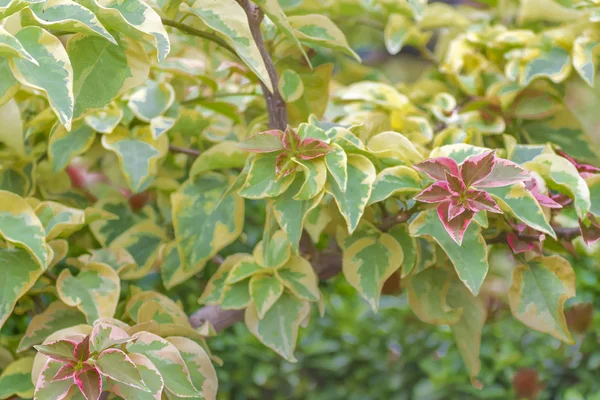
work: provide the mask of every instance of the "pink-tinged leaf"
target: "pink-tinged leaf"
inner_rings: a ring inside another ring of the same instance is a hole
[[[529,241],[525,241],[521,240],[517,234],[511,231],[507,236],[507,241],[510,247],[515,254],[523,253],[534,249],[534,244]]]
[[[90,352],[90,336],[88,335],[82,339],[76,346],[74,350],[74,358],[80,361],[85,361],[89,358]]]
[[[66,362],[68,363],[78,361],[74,356],[74,352],[77,345],[77,342],[70,340],[65,339],[52,342],[45,344],[33,346],[36,350],[51,359],[62,362]]]
[[[300,139],[296,131],[289,126],[288,126],[285,132],[284,131],[282,142],[285,149],[293,153],[295,153],[298,148],[300,141]]]
[[[552,200],[564,207],[572,203],[573,199],[567,195],[566,194],[558,193],[551,193],[550,196],[551,200]]]
[[[588,247],[599,240],[600,240],[600,224],[593,215],[589,214],[585,221],[581,220],[579,222],[582,238]]]
[[[557,149],[556,153],[562,157],[565,158],[575,166],[580,174],[583,178],[587,178],[596,174],[600,173],[600,168],[594,166],[589,164],[585,164],[581,163],[563,151]]]
[[[479,188],[491,188],[507,186],[514,184],[518,182],[523,182],[531,179],[531,175],[527,171],[517,164],[511,161],[499,158],[496,158],[495,164],[493,170],[486,178],[474,185]]]
[[[52,381],[60,381],[68,379],[73,379],[76,372],[75,366],[71,364],[64,364],[58,371],[54,377],[53,376]]]
[[[470,210],[466,210],[462,213],[450,221],[448,217],[449,212],[449,202],[442,202],[437,208],[437,214],[445,229],[453,240],[460,246],[462,242],[465,233],[473,218],[474,214]]]
[[[293,161],[291,157],[286,153],[282,153],[277,157],[275,166],[276,170],[276,175],[278,179],[280,179],[286,176],[295,171],[298,165],[297,163]]]
[[[446,181],[448,184],[448,188],[450,192],[456,195],[459,195],[463,193],[467,190],[467,187],[462,180],[462,179],[459,174],[459,176],[452,175],[447,172],[445,177]]]
[[[451,220],[455,218],[467,210],[465,206],[463,204],[453,203],[455,202],[450,202],[448,208],[448,220]]]
[[[415,200],[426,203],[438,203],[447,199],[452,195],[448,189],[448,184],[442,181],[440,182],[436,182],[427,188],[422,191],[414,197]]]
[[[529,190],[541,206],[549,208],[562,208],[562,205],[551,198],[539,192],[538,188],[537,179],[532,179],[524,183],[526,187]]]
[[[34,400],[62,400],[68,397],[71,388],[75,383],[71,380],[52,381],[52,379],[60,369],[62,365],[61,362],[50,359],[48,359],[44,365],[39,375],[36,385]]]
[[[84,369],[75,375],[75,382],[83,396],[88,400],[98,400],[102,392],[102,379],[100,375],[96,369]]]
[[[468,187],[482,181],[489,176],[495,166],[496,156],[494,151],[491,151],[470,157],[462,164],[461,169],[462,178],[465,185]]]
[[[504,213],[499,207],[496,202],[487,192],[478,190],[471,189],[467,191],[467,202],[471,211],[476,212],[484,210],[500,214]]]
[[[332,149],[328,144],[320,140],[311,138],[307,138],[301,142],[299,150],[300,155],[300,159],[307,160],[323,156],[330,152]]]
[[[238,144],[243,149],[251,152],[260,153],[266,153],[280,151],[284,149],[283,138],[284,132],[277,130],[267,130],[269,131],[262,132],[249,137]]]
[[[448,157],[439,157],[437,158],[429,159],[413,166],[413,168],[423,172],[432,178],[436,180],[446,180],[446,173],[456,176],[460,175],[459,174],[459,168],[457,163],[452,159]]]
[[[145,391],[149,391],[144,382],[135,364],[127,354],[121,350],[117,349],[105,349],[98,357],[96,361],[96,369],[102,374],[116,381]]]

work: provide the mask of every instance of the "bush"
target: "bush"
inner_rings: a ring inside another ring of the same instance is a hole
[[[572,88],[594,84],[598,41],[596,3],[546,0],[486,1],[455,6],[422,1],[302,0],[0,0],[0,272],[0,399],[143,399],[216,398],[220,373],[223,396],[248,397],[396,398],[588,396],[599,391],[591,372],[598,364],[593,327],[597,327],[597,269],[600,233],[600,182],[596,151],[573,110],[578,99]],[[233,334],[208,339],[241,320]],[[246,356],[265,360],[248,372]],[[295,352],[301,326],[308,329],[301,337],[301,351]]]

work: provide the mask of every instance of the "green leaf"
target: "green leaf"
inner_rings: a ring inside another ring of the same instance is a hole
[[[66,269],[62,270],[57,280],[56,287],[59,298],[67,305],[76,307],[85,314],[88,323],[92,323],[99,318],[110,318],[114,316],[120,293],[120,281],[116,272],[110,267],[104,264],[96,263],[89,263],[81,269],[76,277],[72,276],[70,270]]]
[[[143,318],[142,311],[144,305],[152,303],[158,304],[165,314],[167,314],[169,320],[183,326],[190,326],[190,324],[187,316],[179,306],[172,300],[168,297],[160,293],[152,291],[142,291],[133,295],[126,305],[126,314],[137,323],[146,322]]]
[[[189,397],[199,396],[200,394],[191,381],[190,373],[185,362],[176,347],[168,341],[154,334],[146,332],[139,332],[133,335],[135,341],[127,343],[126,348],[128,353],[135,353],[144,355],[148,358],[160,373],[164,381],[164,385],[169,391],[178,396]]]
[[[193,4],[187,11],[200,18],[209,27],[220,33],[229,45],[233,47],[238,55],[244,62],[257,76],[269,90],[272,94],[275,88],[272,85],[262,57],[258,48],[252,36],[246,14],[240,5],[234,0],[223,0],[219,1],[205,0],[196,0]]]
[[[15,35],[29,54],[36,60],[37,64],[25,59],[10,58],[10,68],[15,77],[21,84],[35,88],[45,93],[48,98],[50,105],[63,125],[70,130],[74,107],[73,80],[73,69],[68,55],[59,39],[39,27],[24,27]]]
[[[133,340],[125,330],[117,326],[106,323],[96,323],[90,336],[90,344],[91,350],[99,353],[103,352],[107,348],[126,343]]]
[[[485,304],[481,297],[474,297],[461,282],[455,279],[451,283],[447,292],[446,299],[448,304],[455,309],[462,309],[462,313],[460,319],[450,327],[452,331],[461,356],[474,383],[474,379],[479,373],[481,366],[479,358],[482,330],[487,317],[487,309]]]
[[[551,335],[569,344],[575,343],[569,332],[566,319],[563,313],[563,308],[565,301],[575,296],[575,274],[569,262],[561,257],[555,255],[553,256],[536,258],[516,267],[513,273],[512,282],[508,294],[510,307],[514,316],[523,323],[531,328]]]
[[[571,162],[564,158],[554,154],[542,154],[525,164],[524,167],[539,173],[546,181],[550,189],[566,194],[573,198],[576,211],[580,219],[584,219],[587,215],[591,206],[590,191],[585,181],[580,175],[577,169]]]
[[[420,213],[411,223],[409,229],[411,236],[430,236],[440,245],[451,261],[460,279],[465,285],[474,295],[478,294],[488,271],[488,253],[486,244],[483,237],[480,232],[480,228],[477,224],[471,223],[466,231],[462,242],[462,246],[457,244],[446,231],[435,210]]]
[[[294,194],[298,192],[303,183],[301,178],[297,177],[294,182],[286,192],[272,200],[273,213],[279,225],[286,235],[288,240],[291,245],[294,252],[298,254],[300,240],[304,226],[304,222],[311,210],[318,206],[323,196],[323,192],[309,200],[296,200]]]
[[[294,173],[290,174],[284,177],[278,178],[276,174],[276,169],[275,165],[277,154],[269,153],[267,154],[258,154],[252,159],[249,172],[246,180],[239,192],[240,196],[250,199],[257,199],[269,197],[275,197],[285,192],[294,180]]]
[[[34,345],[40,344],[52,333],[61,329],[77,325],[86,323],[85,317],[77,308],[68,306],[60,301],[54,301],[41,313],[35,315],[28,324],[27,329],[20,341],[17,350],[19,352],[26,350]]]
[[[116,42],[112,35],[107,31],[94,14],[90,10],[79,4],[71,0],[49,0],[43,3],[32,4],[21,12],[22,25],[36,24],[40,24],[43,28],[58,31],[90,33],[98,35],[115,44]]]
[[[32,371],[34,357],[25,357],[12,362],[5,368],[0,376],[0,399],[5,399],[10,398],[13,396],[21,398],[32,398],[35,390],[31,377],[31,369]]]
[[[381,159],[388,159],[399,160],[408,165],[412,165],[420,162],[424,160],[424,158],[411,141],[402,134],[392,131],[387,131],[378,134],[372,137],[367,144],[368,149],[377,157]]]
[[[284,290],[284,286],[275,276],[259,275],[255,275],[250,279],[249,286],[250,294],[253,302],[256,307],[258,318],[263,319],[265,315],[280,297]]]
[[[0,118],[2,121],[2,125],[0,125],[0,141],[15,151],[17,155],[25,158],[26,154],[23,121],[20,110],[17,103],[14,99],[11,99],[0,107]]]
[[[580,160],[594,164],[598,163],[599,158],[594,145],[582,126],[579,120],[572,112],[565,108],[542,120],[527,121],[522,124],[522,130],[527,136],[532,143],[545,144],[549,142],[560,146],[563,151]]]
[[[45,0],[2,0],[0,3],[0,20],[4,19],[9,16],[15,13],[32,4],[43,2]]]
[[[292,255],[286,264],[277,270],[276,275],[281,281],[287,290],[300,299],[313,302],[320,300],[320,294],[318,286],[319,279],[310,263],[304,258]]]
[[[144,85],[136,90],[129,98],[128,106],[137,118],[149,123],[152,119],[161,115],[172,105],[175,98],[175,92],[172,86],[168,83],[159,83],[149,79]]]
[[[37,62],[25,49],[16,37],[15,37],[8,32],[2,27],[0,27],[0,56],[10,58],[14,57],[26,59],[34,64],[37,64]]]
[[[205,304],[214,305],[219,303],[222,293],[224,287],[230,271],[242,261],[245,260],[254,260],[250,255],[240,253],[236,253],[225,258],[215,273],[211,277],[203,291],[202,296],[197,300],[201,304]]]
[[[596,216],[600,216],[600,176],[595,176],[590,178],[586,179],[586,183],[589,189],[590,193],[590,199],[591,203],[590,212]]]
[[[95,133],[93,129],[87,125],[81,120],[77,120],[69,132],[62,124],[56,124],[50,133],[50,137],[48,145],[48,155],[53,172],[58,172],[64,170],[73,158],[83,153],[89,149],[93,143],[95,138]]]
[[[303,55],[306,61],[309,65],[311,64],[310,59],[296,36],[292,27],[290,24],[286,15],[282,9],[279,0],[257,0],[256,2],[273,23],[282,31],[285,36],[297,46]],[[282,90],[282,96],[284,96],[284,100],[288,101],[285,97]]]
[[[304,85],[302,80],[299,74],[294,71],[290,69],[286,69],[280,76],[278,84],[278,87],[282,97],[286,102],[293,102],[301,98],[304,90]]]
[[[117,196],[107,196],[95,204],[95,207],[113,214],[118,218],[111,220],[101,220],[90,223],[90,229],[96,239],[103,247],[110,245],[116,238],[139,221],[139,217],[133,214],[127,202],[123,197]]]
[[[171,195],[173,222],[178,249],[185,268],[199,271],[207,261],[223,248],[233,242],[242,232],[244,221],[244,200],[237,195],[234,190],[230,190],[230,183],[226,176],[210,171],[187,180],[176,192]]]
[[[106,149],[114,152],[118,157],[127,182],[130,189],[135,193],[142,191],[148,186],[158,172],[158,164],[159,158],[163,157],[168,151],[168,146],[166,137],[162,137],[155,139],[149,129],[141,129],[130,131],[122,127],[118,127],[111,135],[102,135],[102,144]]]
[[[411,30],[414,29],[414,23],[407,17],[401,14],[391,14],[386,24],[384,31],[384,35],[385,45],[388,52],[393,55],[397,55],[405,44],[411,33]]]
[[[377,176],[373,184],[373,189],[368,204],[368,205],[382,201],[395,194],[400,193],[415,194],[421,190],[421,179],[419,175],[414,169],[404,166],[397,166],[382,170]]]
[[[344,34],[327,16],[319,14],[312,14],[308,15],[302,15],[292,16],[288,18],[290,24],[295,31],[296,36],[302,43],[314,44],[340,51],[353,57],[356,61],[361,62],[360,56],[352,50]]]
[[[304,184],[295,192],[294,199],[301,200],[310,200],[318,196],[322,192],[327,180],[327,169],[324,160],[320,158],[309,160],[302,160],[294,158],[293,161],[297,163],[304,175]],[[291,187],[288,191],[292,190]]]
[[[567,78],[571,70],[571,64],[570,57],[567,51],[559,47],[553,47],[548,50],[540,50],[539,55],[525,65],[520,78],[520,82],[522,86],[526,86],[538,77],[546,77],[557,84]]]
[[[158,61],[164,60],[170,52],[170,44],[168,35],[162,23],[160,16],[147,4],[141,0],[80,0],[79,2],[94,12],[100,21],[105,27],[113,29],[133,38],[137,41],[141,41],[149,44],[157,50],[157,55]]]
[[[46,236],[44,227],[32,208],[26,201],[17,195],[4,191],[0,191],[0,236],[6,241],[12,243],[17,246],[25,248],[32,256],[36,261],[42,271],[46,268],[52,257],[51,251],[46,244]]]
[[[96,359],[95,364],[96,369],[103,375],[116,381],[124,384],[130,386],[144,390],[145,388],[147,390],[143,380],[133,361],[121,350],[115,348],[111,349],[107,349],[101,352]]]
[[[90,111],[102,109],[120,94],[145,82],[149,74],[149,62],[147,54],[144,48],[141,44],[122,35],[115,35],[118,45],[110,42],[99,36],[81,33],[73,36],[67,43],[67,51],[72,63],[74,78],[73,92],[75,101],[74,118],[78,118]],[[113,131],[106,128],[98,132],[109,133]]]
[[[220,302],[221,308],[226,309],[243,309],[247,307],[251,304],[252,300],[249,290],[249,281],[245,280],[229,285],[225,285],[222,291]]]
[[[0,249],[0,263],[4,266],[0,270],[1,293],[3,293],[0,304],[0,329],[12,312],[17,301],[21,297],[34,285],[38,278],[42,275],[43,271],[38,262],[24,249],[17,248],[15,249]]]
[[[384,233],[377,237],[366,237],[358,240],[348,247],[343,248],[343,257],[342,270],[347,281],[354,287],[355,287],[363,298],[368,301],[374,311],[377,311],[379,304],[379,298],[385,281],[401,266],[403,259],[403,255],[402,248],[396,240],[388,234]]]
[[[546,218],[542,208],[532,194],[525,187],[524,183],[518,183],[511,186],[500,187],[496,188],[486,188],[485,190],[492,195],[502,210],[511,214],[529,226],[535,229],[548,234],[552,237],[556,237],[555,233]]]
[[[286,235],[283,231],[280,230],[275,232],[271,235],[266,231],[261,242],[258,243],[255,248],[253,254],[254,260],[263,267],[277,269],[286,263],[289,259],[291,255],[291,248],[290,243]]]
[[[348,163],[347,167],[348,175],[346,190],[342,190],[335,180],[328,180],[328,184],[326,190],[332,194],[336,202],[341,213],[346,221],[348,230],[351,234],[356,228],[361,218],[372,191],[372,186],[376,178],[376,171],[374,165],[365,157],[360,155],[352,154],[348,156]]]
[[[403,259],[401,273],[401,277],[403,278],[409,275],[417,262],[417,247],[416,240],[409,235],[408,224],[397,224],[390,229],[387,233],[395,239],[399,243],[402,248],[403,254]]]
[[[149,358],[141,354],[133,353],[128,355],[130,359],[134,362],[137,369],[142,379],[146,383],[147,389],[143,390],[115,381],[111,381],[113,390],[125,399],[148,400],[155,400],[159,398],[163,392],[164,384],[164,380],[156,366],[151,362]]]
[[[84,120],[87,125],[97,132],[107,134],[111,134],[119,124],[123,118],[123,112],[121,108],[112,106],[110,105],[102,109],[92,112],[85,116]]]
[[[345,151],[336,143],[331,144],[332,151],[325,155],[325,160],[328,172],[333,178],[336,182],[339,187],[342,191],[346,191],[348,176],[347,165],[348,159]]]
[[[46,234],[46,239],[49,240],[59,237],[64,237],[69,235],[83,227],[85,223],[85,211],[74,208],[68,207],[60,203],[49,201],[40,202],[36,207],[35,212],[45,228]]]
[[[48,360],[41,370],[35,390],[34,398],[37,400],[54,400],[66,397],[69,390],[75,383],[71,380],[52,381],[59,370],[64,364],[53,360]]]
[[[4,104],[13,97],[15,93],[19,90],[19,81],[14,77],[12,72],[10,68],[9,60],[8,58],[0,57],[0,76],[4,77],[0,81],[0,105]]]
[[[426,323],[438,325],[453,325],[461,318],[462,310],[450,307],[447,302],[447,296],[451,281],[451,276],[448,271],[438,268],[429,268],[410,277],[408,289],[408,297],[411,308],[415,313],[419,319]]]
[[[589,86],[593,87],[595,78],[596,60],[597,55],[600,44],[600,42],[586,36],[580,36],[573,43],[572,55],[574,67],[581,77]]]
[[[299,327],[310,311],[309,303],[298,299],[294,295],[284,292],[279,299],[269,310],[265,315],[263,319],[259,319],[257,312],[255,307],[248,307],[245,312],[245,321],[249,330],[259,341],[279,354],[287,360],[291,362],[296,362],[293,352],[296,345]]]
[[[232,141],[223,141],[202,152],[194,161],[190,169],[190,176],[192,177],[200,174],[206,171],[236,168],[243,168],[244,165],[248,156],[248,153],[239,147],[237,143]]]
[[[253,257],[250,256],[242,257],[241,256],[237,258],[237,263],[232,266],[228,274],[225,282],[230,285],[244,280],[256,274],[259,274],[266,271],[264,267],[255,262]]]
[[[197,343],[187,338],[181,337],[168,337],[167,340],[176,347],[183,359],[190,373],[191,380],[194,385],[201,394],[200,399],[215,399],[217,391],[218,385],[216,372],[206,351]]]

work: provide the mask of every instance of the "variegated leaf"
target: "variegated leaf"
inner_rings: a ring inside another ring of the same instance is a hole
[[[344,34],[327,16],[319,14],[312,14],[310,15],[298,15],[289,17],[288,19],[291,26],[294,30],[297,38],[302,42],[318,45],[340,51],[349,55],[361,63],[361,57],[350,47]]]
[[[209,356],[205,350],[197,343],[185,337],[168,337],[167,340],[177,348],[183,359],[190,373],[191,381],[201,394],[200,398],[208,400],[215,400],[218,387],[217,375]]]
[[[72,379],[53,381],[53,379],[63,365],[63,363],[52,360],[49,359],[43,367],[38,379],[37,379],[35,391],[34,400],[59,400],[66,399],[71,388],[75,385]]]
[[[141,41],[149,44],[156,49],[158,61],[164,60],[170,51],[170,44],[168,35],[162,23],[160,16],[147,4],[141,0],[80,0],[79,2],[94,12],[102,24],[106,27],[121,32],[137,41]]]
[[[0,27],[0,56],[8,58],[12,58],[13,57],[26,59],[34,64],[37,64],[37,62],[25,49],[16,37],[15,37],[8,32],[2,27]]]
[[[152,363],[160,373],[164,381],[165,388],[177,396],[188,397],[200,396],[201,394],[191,381],[190,372],[183,358],[175,346],[168,341],[154,334],[146,332],[139,332],[133,335],[134,341],[127,343],[126,348],[128,353],[136,353],[146,356]]]
[[[242,233],[244,218],[244,200],[237,195],[234,190],[230,189],[230,183],[226,176],[211,171],[192,178],[182,185],[171,197],[173,208],[173,222],[178,249],[185,269],[199,271],[209,259],[224,247],[233,242]]]
[[[286,191],[293,181],[295,174],[293,173],[283,177],[278,177],[276,171],[276,164],[277,154],[270,153],[266,154],[257,154],[251,161],[250,167],[246,181],[239,191],[240,196],[251,199],[257,199],[269,197],[276,197]]]
[[[235,168],[242,168],[244,165],[248,156],[248,153],[239,147],[237,143],[232,141],[225,141],[218,143],[200,154],[194,161],[190,169],[190,176],[198,175],[206,171]]]
[[[72,0],[49,0],[44,3],[39,3],[33,4],[24,9],[21,15],[22,25],[28,25],[30,21],[33,24],[38,24],[47,29],[58,31],[92,33],[98,35],[115,44],[117,43],[113,37],[90,10]]]
[[[139,216],[133,214],[127,202],[123,197],[117,196],[107,196],[95,204],[95,207],[113,214],[118,218],[111,220],[101,220],[90,223],[90,229],[96,239],[103,247],[110,245],[116,238],[139,221]]]
[[[58,172],[65,169],[72,159],[88,150],[94,142],[95,137],[95,133],[93,129],[79,120],[74,123],[70,131],[60,124],[56,124],[50,133],[50,137],[48,147],[48,156],[53,171]]]
[[[384,233],[376,237],[366,237],[358,240],[347,247],[343,248],[343,258],[342,269],[346,279],[360,294],[364,299],[368,301],[373,310],[377,311],[379,304],[379,298],[385,281],[401,266],[403,259],[403,253],[402,248],[396,240],[388,234]]]
[[[106,377],[131,387],[143,390],[148,390],[135,364],[128,355],[119,349],[113,348],[102,351],[95,360],[95,366],[97,371]]]
[[[122,35],[114,34],[118,44],[114,44],[103,38],[95,35],[79,33],[73,36],[67,43],[67,52],[72,62],[74,77],[74,97],[75,101],[74,118],[78,118],[92,110],[99,110],[110,104],[112,100],[122,93],[141,84],[147,79],[149,72],[149,61],[145,49],[140,43]],[[111,133],[105,129],[98,132]]]
[[[250,306],[252,302],[252,300],[249,289],[249,280],[244,280],[239,282],[225,285],[223,288],[220,301],[221,308],[228,310],[239,310],[244,309]]]
[[[448,271],[438,268],[429,268],[410,277],[408,289],[408,297],[411,308],[414,311],[418,318],[427,323],[438,325],[452,325],[461,319],[462,310],[448,306],[447,296],[451,282],[451,275]]]
[[[262,241],[257,244],[254,250],[253,255],[255,262],[264,267],[276,269],[285,264],[289,259],[291,255],[291,245],[284,231],[279,230],[271,234],[267,231],[264,232]]]
[[[133,295],[126,305],[125,310],[125,315],[126,315],[137,323],[145,322],[149,320],[142,319],[141,311],[143,306],[147,304],[154,303],[158,304],[168,316],[169,320],[183,326],[190,326],[187,316],[179,306],[172,300],[168,297],[160,293],[152,291],[143,291]]]
[[[460,279],[465,285],[474,295],[478,294],[488,271],[488,255],[487,246],[480,232],[480,227],[476,224],[471,223],[466,231],[461,245],[457,244],[446,231],[435,210],[420,213],[411,223],[409,228],[411,236],[430,236],[440,245],[451,261]]]
[[[143,121],[150,122],[152,119],[161,115],[172,105],[175,98],[175,93],[173,87],[168,83],[159,83],[149,79],[143,86],[139,88],[130,96],[128,104],[129,107],[136,117]]]
[[[573,60],[573,65],[575,69],[587,84],[593,87],[595,78],[596,60],[599,48],[600,42],[589,37],[581,36],[573,42],[572,56]]]
[[[294,193],[294,199],[301,200],[310,200],[318,196],[322,192],[327,180],[327,170],[325,162],[322,158],[315,158],[317,159],[307,160],[293,159],[299,166],[304,175],[304,182],[300,188]],[[292,190],[291,186],[287,191]]]
[[[73,80],[73,69],[68,55],[59,39],[39,27],[32,26],[21,29],[15,36],[21,43],[27,52],[35,59],[37,63],[24,59],[16,58],[10,59],[10,68],[15,77],[21,84],[35,88],[45,93],[48,98],[50,105],[63,125],[70,130],[74,107]]]
[[[39,202],[35,209],[36,214],[44,227],[46,234],[46,239],[49,240],[59,237],[65,237],[82,228],[85,223],[85,211],[74,208],[68,207],[60,203],[49,201]]]
[[[233,47],[238,55],[272,93],[278,88],[273,88],[262,57],[251,33],[246,14],[236,0],[223,0],[219,1],[207,0],[196,0],[191,7],[188,7],[188,12],[200,18],[208,26],[221,34],[226,41]]]
[[[4,57],[0,57],[0,75],[4,78],[0,80],[0,105],[3,105],[11,99],[19,89],[20,85],[18,80],[14,76],[10,68],[9,59]]]
[[[14,361],[4,368],[2,374],[0,374],[0,399],[7,399],[12,397],[23,398],[32,398],[34,393],[34,386],[31,377],[31,370],[33,366],[34,357],[24,357]]]
[[[9,16],[15,13],[32,4],[40,3],[46,0],[0,0],[0,20],[4,19]]]
[[[376,178],[376,171],[374,166],[366,157],[352,153],[348,158],[347,170],[348,174],[346,190],[342,190],[336,180],[328,180],[328,184],[326,190],[332,194],[336,202],[341,213],[346,221],[348,230],[351,234],[356,228],[364,211],[372,192],[372,185]]]
[[[258,317],[262,320],[265,315],[280,297],[284,290],[283,284],[273,275],[253,275],[249,282],[250,295],[256,308]]]
[[[511,186],[485,189],[496,201],[502,210],[511,214],[529,226],[535,229],[548,234],[553,237],[556,237],[554,231],[548,222],[542,208],[541,207],[531,192],[526,189],[524,183],[518,183]]]
[[[11,99],[0,107],[0,117],[3,122],[0,126],[0,142],[1,142],[16,152],[16,154],[22,157],[26,157],[25,137],[24,133],[23,119],[18,104],[14,99]]]
[[[326,154],[325,159],[326,164],[328,172],[333,178],[342,191],[345,191],[346,189],[348,177],[347,166],[347,156],[344,150],[336,143],[331,144],[332,151]]]
[[[122,344],[132,340],[129,334],[123,329],[117,326],[101,322],[95,324],[90,337],[90,344],[91,350],[100,353],[106,349],[113,346]]]
[[[87,125],[97,132],[106,134],[110,134],[120,123],[124,116],[122,108],[116,106],[112,106],[108,106],[93,112],[91,112],[85,116],[84,120]]]
[[[543,154],[538,156],[528,163],[524,164],[525,167],[538,173],[545,179],[550,189],[567,194],[574,199],[574,204],[579,218],[582,219],[586,217],[591,207],[590,192],[585,180],[581,177],[577,169],[571,162],[564,158],[553,154]]]
[[[280,76],[278,84],[278,88],[284,101],[288,102],[293,102],[301,98],[304,90],[304,85],[302,80],[299,74],[294,71],[290,69],[286,69]]]
[[[216,272],[211,277],[203,291],[202,296],[197,300],[201,304],[206,304],[213,305],[218,304],[221,298],[222,292],[229,274],[232,269],[244,260],[252,262],[253,258],[249,254],[236,253],[224,259]]]
[[[575,296],[575,274],[569,262],[561,257],[555,255],[553,256],[536,258],[516,267],[513,272],[512,283],[508,293],[510,307],[514,316],[530,328],[549,334],[569,344],[575,343],[569,332],[566,319],[563,313],[563,307],[566,300]]]
[[[414,194],[421,190],[421,179],[419,175],[414,169],[404,166],[398,166],[394,167],[383,169],[378,175],[373,184],[373,189],[368,204],[372,204],[382,201],[395,194],[400,193]]]
[[[96,263],[90,263],[81,269],[77,275],[74,277],[68,269],[64,269],[60,274],[57,280],[56,286],[59,297],[65,304],[76,307],[84,313],[88,322],[91,323],[99,318],[108,318],[113,317],[119,299],[120,289],[120,281],[116,272],[110,267],[104,264]]]
[[[60,301],[55,301],[48,306],[43,312],[34,316],[29,323],[26,331],[19,343],[17,351],[21,352],[29,348],[34,345],[41,344],[48,336],[54,332],[68,327],[86,323],[86,318],[77,308],[68,306]]]
[[[149,358],[141,354],[134,353],[129,355],[129,358],[133,361],[141,377],[146,384],[148,391],[139,389],[129,385],[115,381],[108,381],[112,384],[111,391],[117,395],[125,399],[148,400],[161,400],[164,387],[164,380],[156,366],[151,362]]]
[[[401,273],[401,279],[407,276],[411,273],[417,262],[418,254],[416,239],[410,236],[408,226],[407,224],[397,224],[390,229],[387,233],[395,239],[399,243],[402,248],[403,254],[403,259]]]
[[[310,311],[309,303],[296,298],[294,295],[284,292],[278,300],[269,310],[265,315],[263,319],[259,319],[256,309],[253,307],[248,307],[245,312],[245,321],[249,330],[259,341],[279,354],[287,360],[294,363],[296,360],[293,354],[296,344],[299,327]]]
[[[318,286],[319,279],[311,264],[304,258],[292,255],[286,264],[277,270],[275,273],[287,290],[300,299],[308,301],[317,301],[321,298]]]
[[[102,137],[102,143],[105,148],[117,154],[121,166],[130,189],[135,193],[142,191],[151,183],[158,171],[158,160],[168,152],[168,141],[165,136],[155,139],[147,126],[140,129],[130,131],[122,127],[118,127],[113,133]]]
[[[424,158],[411,141],[403,135],[399,133],[391,131],[387,131],[378,134],[372,137],[367,144],[368,149],[380,159],[394,159],[399,160],[408,165],[412,165],[420,162],[424,160]]]
[[[567,78],[571,71],[571,62],[569,54],[566,50],[560,47],[553,47],[547,50],[540,50],[538,55],[525,64],[520,75],[520,82],[522,86],[528,86],[535,78],[542,77],[546,77],[556,83],[560,82]]]

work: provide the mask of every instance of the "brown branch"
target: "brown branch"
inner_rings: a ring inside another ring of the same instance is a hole
[[[199,150],[187,148],[179,147],[180,146],[169,145],[169,151],[173,153],[181,153],[196,157],[200,155],[201,153]]]
[[[273,62],[264,42],[261,31],[260,25],[264,16],[260,8],[254,4],[249,0],[236,0],[244,10],[247,16],[251,33],[260,53],[265,65],[273,91],[272,93],[261,80],[261,85],[267,106],[269,118],[269,125],[271,129],[285,130],[288,123],[287,107],[285,102],[278,91],[278,76]]]

